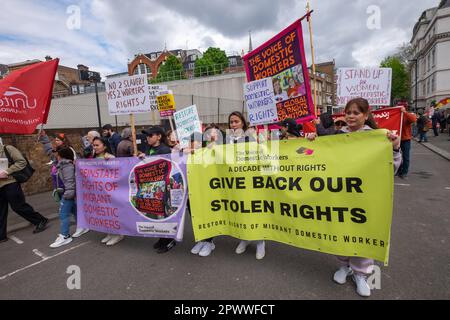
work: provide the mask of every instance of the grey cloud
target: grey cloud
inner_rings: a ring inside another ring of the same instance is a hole
[[[276,28],[278,22],[277,17],[281,8],[287,5],[291,1],[255,0],[194,0],[173,0],[169,1],[163,0],[155,0],[160,4],[182,15],[196,19],[199,23],[216,30],[227,37],[234,38],[245,36],[249,29],[256,30],[268,30]]]

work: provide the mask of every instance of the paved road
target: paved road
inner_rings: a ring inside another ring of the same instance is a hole
[[[240,256],[233,253],[238,240],[222,236],[216,240],[217,248],[209,258],[201,258],[190,254],[193,238],[191,224],[187,222],[184,242],[165,255],[157,255],[151,247],[154,240],[141,238],[128,238],[112,248],[100,244],[101,234],[91,232],[67,246],[56,250],[48,248],[58,232],[58,221],[54,220],[46,232],[33,236],[31,227],[9,234],[21,240],[23,244],[9,241],[0,245],[0,299],[208,299],[253,299],[257,300],[312,299],[359,299],[351,282],[341,286],[334,284],[331,277],[336,268],[336,262],[332,256],[304,250],[273,242],[268,242],[266,259],[259,261],[255,260],[255,248]],[[450,252],[449,248],[450,220],[450,162],[436,155],[426,148],[414,142],[412,153],[412,169],[407,180],[396,179],[391,251],[389,267],[382,267],[382,289],[374,291],[371,299],[450,299]],[[69,275],[66,271],[71,264],[81,267],[81,290],[68,290],[66,284]]]

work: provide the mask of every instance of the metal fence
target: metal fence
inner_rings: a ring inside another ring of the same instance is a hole
[[[48,121],[44,128],[51,129],[92,128],[98,128],[100,124],[97,109],[96,94],[84,94],[61,98],[52,100]],[[209,97],[204,97],[192,95],[174,94],[177,111],[181,110],[194,104],[197,106],[199,116],[202,122],[207,123],[227,123],[229,114],[234,111],[244,112],[245,106],[243,100],[237,100]],[[122,116],[109,116],[107,102],[105,92],[99,92],[99,99],[101,126],[108,123],[114,126],[122,127],[130,125],[130,117],[126,115]],[[152,124],[160,124],[161,121],[158,110],[151,113],[139,114],[135,114],[135,122],[137,126],[144,126]]]

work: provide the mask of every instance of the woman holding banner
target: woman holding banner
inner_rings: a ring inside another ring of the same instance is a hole
[[[246,133],[248,127],[244,117],[241,113],[236,111],[230,114],[228,122],[229,124],[229,130],[227,131],[226,142],[229,143],[240,143],[251,142],[256,141],[251,137],[247,136]],[[265,240],[256,241],[257,248],[256,253],[256,259],[260,260],[264,258],[265,254]],[[245,252],[247,247],[252,241],[241,240],[235,251],[237,254],[241,254]]]
[[[103,159],[108,160],[116,157],[113,155],[107,138],[95,137],[93,140],[94,158],[99,159]],[[122,235],[107,234],[107,236],[100,241],[108,246],[111,246],[116,244],[124,239],[124,236]]]
[[[345,284],[348,276],[351,276],[357,287],[357,292],[360,296],[367,297],[371,296],[371,290],[367,282],[367,277],[371,274],[374,263],[374,260],[362,257],[337,257],[341,265],[340,269],[334,273],[333,280],[339,284]],[[361,98],[356,98],[348,102],[345,108],[345,120],[348,125],[341,129],[340,133],[348,133],[372,130],[378,128],[370,111],[368,100]],[[388,132],[387,137],[392,143],[393,147],[394,173],[396,173],[402,162],[402,157],[400,149],[400,137]],[[307,135],[307,140],[314,140],[316,136],[315,132]]]
[[[223,135],[219,128],[215,124],[211,124],[205,128],[203,135],[195,133],[191,136],[191,148],[192,152],[196,149],[202,147],[206,147],[211,148],[215,145],[223,145]],[[213,250],[215,249],[214,238],[209,238],[204,240],[197,242],[191,250],[191,254],[197,254],[202,257],[206,257],[210,255]],[[188,201],[189,212],[191,212],[190,202]]]

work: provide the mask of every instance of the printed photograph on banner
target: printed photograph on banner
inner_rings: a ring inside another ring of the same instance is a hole
[[[130,175],[129,183],[130,185],[130,202],[138,213],[149,219],[156,220],[162,220],[168,218],[177,212],[183,202],[183,196],[186,183],[180,170],[173,162],[164,159],[160,159],[144,164],[140,164],[135,167]],[[173,201],[172,197],[177,197]],[[173,192],[175,190],[178,192]]]
[[[248,119],[251,126],[269,124],[278,122],[277,110],[276,108],[274,90],[272,80],[272,78],[267,78],[258,80],[244,84],[244,98],[247,110]]]
[[[292,118],[298,123],[305,123],[315,118],[308,72],[304,50],[304,46],[301,21],[297,21],[277,35],[259,47],[243,57],[245,64],[248,82],[270,77],[273,81],[274,97],[276,103],[278,120],[282,121],[288,118]]]

